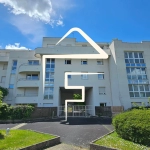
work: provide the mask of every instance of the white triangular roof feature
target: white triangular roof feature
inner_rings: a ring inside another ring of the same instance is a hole
[[[99,54],[94,54],[96,55],[98,56],[98,58],[107,59],[108,58],[108,54],[102,49],[98,46],[100,45],[98,45],[84,32],[79,28],[75,27],[76,28],[71,28],[60,40],[55,44],[57,45],[58,44],[63,40],[70,34],[75,31],[79,32],[87,41]],[[89,54],[92,55],[93,55],[93,54]]]

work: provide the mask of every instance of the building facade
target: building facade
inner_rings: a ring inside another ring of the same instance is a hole
[[[97,73],[92,75],[85,74],[81,75],[68,75],[68,84],[74,86],[85,86],[85,101],[84,105],[92,106],[91,115],[95,115],[95,106],[122,106],[126,109],[130,108],[134,102],[141,104],[149,105],[148,102],[148,97],[150,97],[150,89],[149,85],[150,73],[150,42],[132,43],[127,43],[120,40],[114,40],[110,43],[96,43],[109,55],[108,59],[90,58],[92,59],[81,58],[79,54],[97,54],[97,52],[88,42],[77,42],[75,38],[66,38],[58,45],[54,45],[58,42],[59,38],[49,38],[45,37],[43,41],[42,47],[31,50],[0,50],[0,86],[4,87],[9,89],[9,95],[3,100],[10,105],[27,104],[34,104],[38,107],[56,107],[65,106],[65,99],[72,99],[74,94],[81,94],[81,91],[77,89],[72,90],[64,88],[64,76],[65,72]],[[73,54],[74,55],[78,54],[80,58],[73,59],[68,56]],[[61,55],[63,58],[54,58],[55,55]],[[44,60],[43,56],[47,56]]]

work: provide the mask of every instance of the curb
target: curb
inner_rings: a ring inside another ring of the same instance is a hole
[[[114,132],[114,130],[106,134],[95,140],[90,143],[90,150],[118,150],[114,148],[104,147],[106,146],[101,146],[97,144],[95,144],[96,141]]]

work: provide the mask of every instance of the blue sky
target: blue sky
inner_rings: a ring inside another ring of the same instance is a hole
[[[111,42],[113,38],[117,38],[125,42],[133,42],[150,41],[150,0],[20,0],[0,0],[0,48],[19,48],[26,48],[33,49],[37,47],[41,47],[43,37],[62,37],[70,28],[75,27],[79,27],[91,37],[94,41],[99,42]],[[85,41],[79,34],[75,32],[69,36],[77,38],[77,41]]]

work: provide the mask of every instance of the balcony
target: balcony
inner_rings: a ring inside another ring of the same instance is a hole
[[[15,102],[17,104],[26,104],[24,103],[28,104],[33,103],[38,103],[38,99],[37,101],[38,97],[38,94],[31,94],[25,95],[21,94],[17,94]]]
[[[9,60],[9,55],[6,53],[1,53],[0,56],[0,62],[8,62]]]
[[[18,89],[20,87],[39,87],[39,79],[30,79],[22,78],[18,80],[17,85]]]
[[[31,65],[27,63],[26,64],[22,64],[19,68],[19,73],[24,72],[40,72],[40,69],[41,65],[37,64]]]

